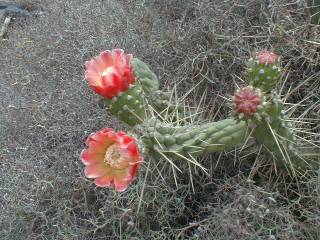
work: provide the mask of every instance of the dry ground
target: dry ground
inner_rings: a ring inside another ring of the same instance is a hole
[[[283,64],[290,73],[286,86],[292,88],[309,79],[289,100],[298,102],[306,96],[312,94],[306,104],[313,107],[307,117],[320,119],[320,109],[319,26],[310,24],[310,15],[305,1],[281,0],[268,1],[246,0],[225,1],[221,0],[159,0],[21,0],[16,2],[23,4],[32,12],[33,16],[24,18],[18,17],[10,24],[5,40],[0,43],[0,179],[0,239],[10,240],[21,239],[64,239],[85,240],[96,239],[315,239],[320,239],[320,172],[311,172],[309,178],[290,181],[283,175],[277,180],[261,173],[252,181],[247,181],[251,158],[234,163],[234,155],[224,156],[216,168],[216,155],[208,156],[206,165],[211,175],[207,176],[197,170],[193,171],[194,194],[191,189],[190,178],[181,176],[176,187],[171,172],[167,170],[165,161],[144,163],[136,181],[129,190],[121,194],[105,189],[97,189],[82,174],[83,167],[79,161],[79,154],[84,147],[84,141],[89,133],[107,126],[118,130],[125,128],[98,106],[98,97],[90,91],[83,77],[83,62],[103,50],[120,47],[147,62],[158,75],[162,86],[182,81],[179,88],[181,92],[202,81],[196,94],[190,97],[190,101],[199,98],[204,89],[208,89],[208,102],[217,95],[231,94],[237,84],[244,84],[240,81],[246,60],[255,49],[273,49],[283,57]],[[215,105],[209,106],[215,113],[224,102],[223,98],[217,98]],[[222,107],[216,118],[226,117],[227,107]],[[304,111],[304,106],[297,109],[298,115]],[[314,130],[319,133],[319,126],[315,125]]]

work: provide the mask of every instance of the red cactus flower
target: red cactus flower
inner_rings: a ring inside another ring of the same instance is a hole
[[[113,129],[107,128],[90,135],[85,142],[88,148],[82,151],[81,156],[81,160],[86,166],[84,172],[86,177],[95,179],[95,184],[100,187],[105,187],[114,188],[120,192],[124,191],[134,179],[138,169],[143,159],[139,152],[139,150],[135,139],[127,135],[123,132],[115,132]]]
[[[237,91],[234,96],[235,98],[236,110],[238,113],[242,113],[246,116],[250,116],[254,114],[257,110],[257,107],[262,104],[262,100],[259,94],[255,91],[253,87],[249,86],[248,86]]]
[[[113,97],[118,96],[120,92],[127,91],[129,87],[129,85],[134,83],[135,79],[133,74],[133,70],[131,65],[132,55],[130,54],[125,54],[122,49],[114,49],[111,51],[107,50],[103,52],[98,56],[94,57],[89,61],[85,62],[85,77],[93,91],[104,97],[108,99],[112,99]]]
[[[279,56],[272,52],[265,50],[264,51],[258,52],[256,52],[256,58],[258,62],[258,64],[263,65],[274,64],[278,62]]]

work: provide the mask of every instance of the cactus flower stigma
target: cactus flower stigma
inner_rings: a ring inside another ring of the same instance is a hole
[[[86,141],[88,148],[82,151],[81,156],[81,160],[86,167],[84,171],[86,177],[95,179],[95,184],[100,187],[106,187],[113,188],[120,192],[125,191],[130,183],[134,180],[140,164],[143,160],[142,156],[141,156],[135,139],[127,135],[123,132],[116,132],[112,129],[106,128],[102,130],[91,134]]]
[[[262,104],[262,100],[260,95],[253,87],[249,86],[248,86],[237,91],[234,96],[234,100],[236,105],[236,109],[237,113],[242,113],[246,116],[250,116],[256,113],[258,106]]]
[[[93,91],[105,98],[110,99],[118,96],[121,92],[125,92],[129,89],[129,85],[134,83],[135,79],[133,74],[133,70],[131,65],[132,55],[130,54],[125,54],[122,49],[114,49],[111,51],[107,50],[103,52],[99,55],[86,62],[85,65],[86,70],[85,73],[85,77]]]

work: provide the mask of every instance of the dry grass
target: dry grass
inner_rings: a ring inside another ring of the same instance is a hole
[[[245,61],[256,49],[272,48],[281,56],[289,74],[284,90],[293,89],[305,80],[310,78],[287,99],[295,104],[311,94],[313,95],[306,103],[312,107],[307,113],[303,107],[296,108],[296,116],[320,119],[319,105],[313,105],[320,100],[319,36],[320,26],[311,24],[305,1],[278,0],[274,1],[239,0],[233,1],[186,0],[166,1],[121,0],[86,1],[82,0],[22,1],[35,15],[29,18],[16,18],[10,25],[5,39],[0,46],[0,167],[1,184],[0,189],[0,239],[7,239],[176,239],[319,239],[320,173],[312,172],[307,180],[299,178],[299,183],[290,181],[285,177],[276,179],[262,173],[255,176],[255,184],[247,180],[254,156],[240,160],[232,151],[226,156],[212,155],[201,161],[209,169],[210,177],[192,168],[194,193],[188,176],[178,175],[178,187],[174,183],[172,169],[162,160],[143,164],[138,178],[129,190],[121,194],[105,189],[95,189],[92,182],[83,178],[83,167],[79,161],[79,154],[84,146],[84,140],[90,132],[109,126],[119,130],[124,127],[98,107],[98,97],[91,92],[83,79],[83,62],[102,50],[119,47],[131,52],[149,64],[159,77],[162,87],[180,82],[179,89],[182,93],[201,81],[196,92],[188,101],[198,101],[207,87],[207,105],[216,99],[210,110],[214,113],[218,111],[217,119],[227,116],[227,106],[223,106],[225,99],[216,96],[232,93],[236,84],[243,85]],[[319,135],[319,122],[310,125],[315,133]],[[188,171],[188,165],[179,162],[181,169]],[[220,164],[216,167],[218,157]]]

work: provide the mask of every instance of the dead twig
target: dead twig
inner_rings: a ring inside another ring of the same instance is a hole
[[[4,36],[7,31],[9,25],[11,21],[11,17],[6,17],[0,31],[0,39],[2,40]]]

